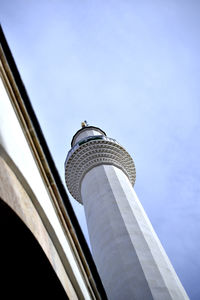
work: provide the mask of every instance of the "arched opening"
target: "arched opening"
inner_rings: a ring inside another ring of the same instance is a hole
[[[49,299],[68,299],[67,295],[60,282],[56,274],[46,256],[39,244],[31,232],[27,227],[9,206],[5,202],[0,199],[0,287],[0,299],[27,299],[31,298],[38,299],[46,299],[50,297]]]

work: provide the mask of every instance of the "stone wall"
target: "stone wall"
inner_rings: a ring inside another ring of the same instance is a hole
[[[42,248],[47,257],[61,282],[67,294],[70,299],[78,299],[73,287],[64,269],[63,265],[55,247],[44,225],[32,200],[21,183],[16,176],[4,159],[0,155],[0,198],[8,204],[11,208],[20,218],[30,230],[33,234]]]

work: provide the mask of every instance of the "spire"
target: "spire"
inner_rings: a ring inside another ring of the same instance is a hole
[[[82,128],[89,126],[88,122],[85,120],[82,122],[81,123]]]

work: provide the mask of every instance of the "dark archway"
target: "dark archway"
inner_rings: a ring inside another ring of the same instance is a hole
[[[41,247],[31,232],[27,227],[9,206],[5,202],[0,199],[0,287],[0,299],[49,299],[68,299],[67,295],[64,290],[56,274]]]

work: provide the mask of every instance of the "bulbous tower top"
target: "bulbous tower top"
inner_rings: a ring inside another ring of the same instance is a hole
[[[106,136],[106,133],[98,127],[88,125],[85,120],[82,124],[82,128],[76,132],[72,139],[71,145],[72,147],[68,153],[65,163],[65,179],[68,189],[71,194],[78,202],[82,203],[81,194],[80,192],[81,188],[81,184],[82,180],[86,173],[94,167],[100,165],[104,165],[108,164],[113,165],[119,168],[126,174],[130,181],[133,186],[136,178],[136,173],[135,166],[133,160],[126,150],[115,140]]]

